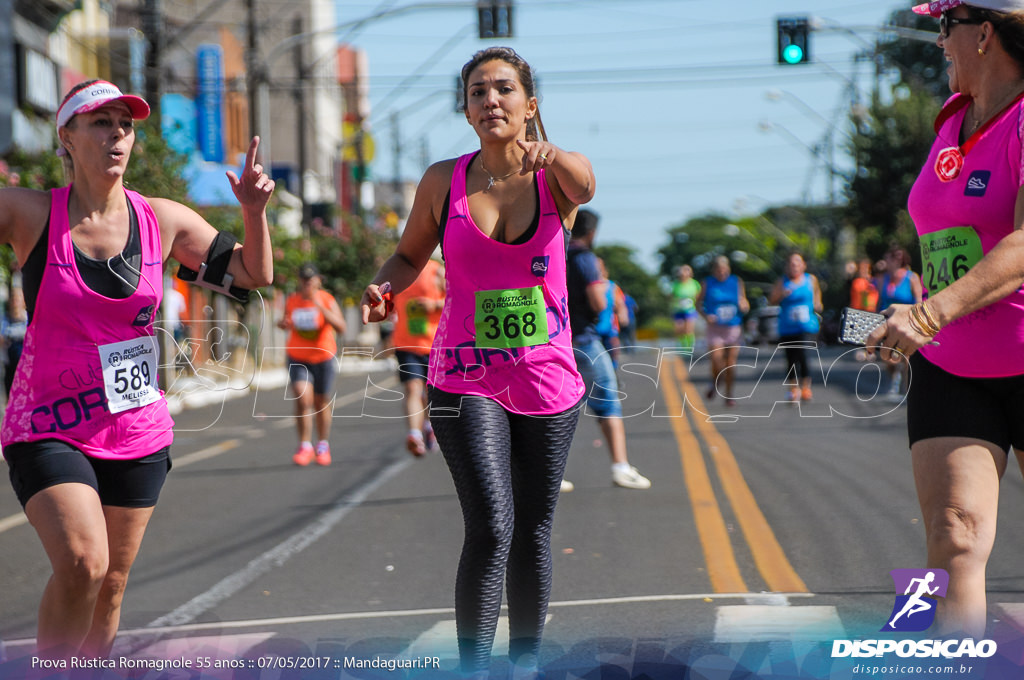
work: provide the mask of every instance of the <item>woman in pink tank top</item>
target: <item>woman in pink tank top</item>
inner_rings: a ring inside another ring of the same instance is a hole
[[[383,320],[387,312],[381,286],[387,281],[393,293],[409,287],[440,242],[445,262],[447,296],[429,360],[428,379],[431,423],[451,472],[462,508],[465,536],[456,584],[457,633],[463,672],[487,673],[504,584],[507,580],[511,661],[524,669],[535,668],[551,583],[550,537],[555,506],[584,388],[572,352],[566,285],[566,242],[579,205],[592,199],[596,182],[589,161],[579,153],[565,151],[547,141],[540,121],[533,76],[528,64],[510,48],[493,48],[477,53],[461,70],[466,119],[480,138],[480,151],[432,165],[423,177],[396,253],[385,263],[362,297],[364,322]]]
[[[146,198],[124,188],[123,178],[135,138],[134,121],[149,116],[147,102],[103,81],[89,81],[70,90],[57,113],[57,130],[69,186],[47,192],[16,188],[0,189],[0,242],[10,244],[25,273],[27,296],[33,300],[25,343],[0,434],[13,485],[28,518],[40,537],[53,569],[39,609],[37,644],[39,656],[66,658],[70,656],[103,657],[109,655],[119,624],[121,600],[129,573],[170,464],[173,421],[156,382],[158,361],[152,321],[162,299],[163,264],[170,256],[192,270],[219,257],[236,288],[253,289],[272,282],[272,261],[265,207],[275,185],[255,162],[258,139],[252,141],[241,177],[227,173],[243,212],[246,245],[208,257],[218,232],[201,217],[186,206],[166,199]]]
[[[936,0],[914,7],[913,11],[939,18],[939,45],[948,63],[949,85],[954,94],[937,117],[933,147],[911,191],[907,205],[920,239],[925,300],[914,304],[893,304],[884,311],[887,321],[868,338],[868,345],[881,346],[880,359],[908,363],[907,422],[912,466],[921,509],[927,547],[927,568],[947,570],[950,589],[937,603],[934,636],[985,638],[987,625],[986,566],[995,541],[1001,477],[1006,470],[1011,448],[1023,463],[1024,459],[1024,243],[1024,0]]]

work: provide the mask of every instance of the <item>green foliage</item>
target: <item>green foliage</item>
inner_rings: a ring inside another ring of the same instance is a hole
[[[871,254],[885,248],[886,243],[897,238],[901,224],[907,224],[906,204],[910,189],[920,172],[934,139],[933,123],[941,104],[928,92],[904,88],[898,91],[899,96],[892,103],[883,103],[876,97],[860,122],[860,127],[847,148],[855,160],[858,170],[847,190],[849,222],[862,234],[861,247]]]
[[[0,187],[10,186],[28,188],[38,190],[47,190],[65,185],[62,162],[54,152],[30,153],[15,149],[4,158],[5,168],[0,173]]]
[[[907,39],[897,34],[883,34],[876,46],[875,55],[882,69],[896,75],[897,84],[893,89],[892,101],[885,101],[876,93],[867,109],[856,111],[852,118],[854,134],[846,149],[854,159],[857,171],[845,190],[848,203],[845,217],[858,233],[858,250],[877,260],[892,242],[899,243],[916,253],[916,231],[906,210],[907,197],[927,157],[935,137],[933,123],[943,101],[950,95],[946,65],[941,51],[934,42]],[[934,18],[917,15],[907,8],[891,13],[888,24],[936,34],[939,25]]]
[[[168,145],[153,121],[148,120],[136,126],[136,139],[124,181],[125,186],[146,196],[160,197],[187,204],[188,183],[184,178],[182,173],[188,161],[188,157],[174,150]]]
[[[757,281],[772,281],[779,273],[786,255],[794,250],[803,250],[810,260],[827,255],[827,241],[814,233],[819,224],[809,212],[813,209],[779,209],[761,216],[731,219],[721,215],[711,214],[691,219],[679,226],[668,229],[669,242],[658,250],[662,260],[660,273],[669,279],[673,278],[675,268],[687,263],[694,269],[695,277],[702,278],[709,273],[712,260],[721,254],[730,258],[732,271],[743,279]]]
[[[648,272],[635,261],[636,253],[635,249],[629,246],[618,244],[595,246],[594,251],[596,255],[604,260],[610,279],[616,282],[624,291],[635,299],[638,305],[637,318],[637,325],[643,327],[655,317],[666,313],[669,305],[666,295],[659,286],[657,278]]]
[[[368,226],[362,221],[348,215],[342,220],[345,226],[341,235],[325,227],[316,227],[308,237],[275,238],[275,285],[294,291],[298,286],[297,270],[305,262],[314,262],[324,279],[324,288],[332,293],[340,302],[349,301],[356,304],[364,290],[386,258],[394,252],[398,237],[395,231],[378,229]]]
[[[926,92],[937,99],[943,99],[949,96],[948,79],[945,72],[946,64],[941,51],[934,42],[911,40],[894,33],[883,33],[877,43],[875,51],[883,69],[898,72],[899,81],[913,90]],[[908,8],[895,11],[890,15],[888,25],[934,33],[938,32],[938,21],[934,18],[917,14]]]

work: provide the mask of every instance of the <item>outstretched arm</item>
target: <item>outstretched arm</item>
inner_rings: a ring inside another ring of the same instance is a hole
[[[573,214],[578,206],[586,203],[593,199],[596,189],[596,179],[590,162],[582,153],[566,151],[546,141],[527,141],[517,140],[517,144],[524,151],[522,173],[548,168],[548,185],[552,192],[562,218],[566,219]]]
[[[414,282],[439,243],[439,232],[438,215],[448,189],[453,163],[449,160],[432,165],[426,172],[417,187],[415,199],[400,240],[393,255],[386,260],[361,297],[362,323],[382,321],[388,313],[381,294],[380,286],[387,281],[393,293],[401,292]]]
[[[273,258],[266,212],[266,206],[274,189],[274,183],[263,171],[263,167],[255,161],[260,138],[254,136],[248,150],[241,176],[229,171],[227,177],[241,208],[245,232],[244,242],[236,246],[227,271],[234,279],[234,285],[246,289],[253,289],[269,285],[273,279]],[[164,257],[171,256],[187,267],[197,270],[205,260],[217,230],[195,211],[179,203],[165,199],[149,199],[158,218],[165,247]]]

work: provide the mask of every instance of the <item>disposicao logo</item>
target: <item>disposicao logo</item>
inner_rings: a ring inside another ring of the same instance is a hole
[[[918,632],[926,630],[934,623],[938,598],[946,595],[949,584],[949,573],[941,569],[895,569],[890,572],[895,588],[895,601],[891,612],[880,632]],[[900,657],[937,658],[989,658],[997,652],[997,644],[994,640],[948,639],[879,639],[833,640],[831,657],[879,657],[893,653]]]
[[[943,569],[894,569],[889,573],[893,579],[896,592],[895,603],[887,623],[880,631],[917,632],[927,630],[934,621],[937,606],[936,597],[945,597],[949,583],[949,574]]]

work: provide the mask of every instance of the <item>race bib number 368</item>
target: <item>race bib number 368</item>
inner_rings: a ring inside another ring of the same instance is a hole
[[[155,336],[142,336],[137,338],[99,346],[98,350],[103,371],[103,379],[110,413],[118,413],[149,404],[161,399],[157,384],[157,374],[158,356]]]
[[[921,235],[921,245],[923,269],[923,282],[930,295],[937,293],[960,278],[983,257],[984,253],[979,236],[971,226],[949,228]]]
[[[527,288],[500,290],[477,291],[474,320],[476,333],[476,346],[488,348],[509,348],[534,346],[547,343],[549,339],[546,308],[541,286]]]

